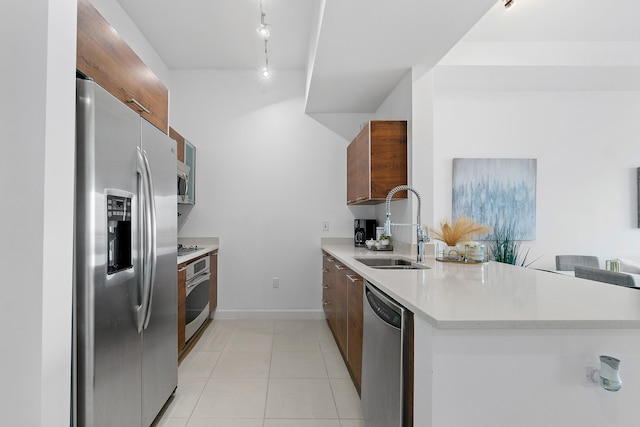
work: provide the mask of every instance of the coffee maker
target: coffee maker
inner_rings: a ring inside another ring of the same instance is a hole
[[[354,247],[364,247],[367,240],[376,239],[376,229],[377,223],[375,219],[354,219]]]

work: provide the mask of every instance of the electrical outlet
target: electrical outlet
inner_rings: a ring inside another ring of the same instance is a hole
[[[326,232],[329,231],[329,227],[330,225],[329,221],[323,221],[322,224],[322,231]]]
[[[279,277],[273,277],[272,281],[273,285],[273,288],[279,288],[280,281]]]

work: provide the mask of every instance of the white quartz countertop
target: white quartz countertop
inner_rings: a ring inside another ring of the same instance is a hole
[[[177,263],[178,265],[182,263],[186,262],[213,251],[218,249],[220,247],[217,245],[198,245],[198,250],[182,256],[177,256]]]
[[[482,264],[464,264],[440,262],[428,256],[426,264],[430,269],[404,270],[385,270],[368,267],[354,258],[363,257],[380,257],[401,256],[412,259],[404,254],[393,252],[375,252],[347,245],[322,244],[322,249],[436,328],[445,329],[534,329],[542,328],[585,329],[640,328],[640,290],[581,279],[551,272],[493,262]]]

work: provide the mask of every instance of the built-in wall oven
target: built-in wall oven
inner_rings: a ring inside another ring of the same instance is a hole
[[[211,275],[210,270],[210,257],[206,256],[189,263],[186,267],[186,315],[185,338],[188,341],[204,323],[209,315],[209,292]]]

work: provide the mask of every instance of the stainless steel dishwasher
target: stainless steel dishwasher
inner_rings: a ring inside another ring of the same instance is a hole
[[[362,373],[361,402],[366,427],[406,427],[412,423],[407,419],[412,419],[411,415],[403,413],[405,395],[403,383],[406,370],[403,354],[407,316],[410,312],[369,283],[365,281],[363,320],[363,350]]]

